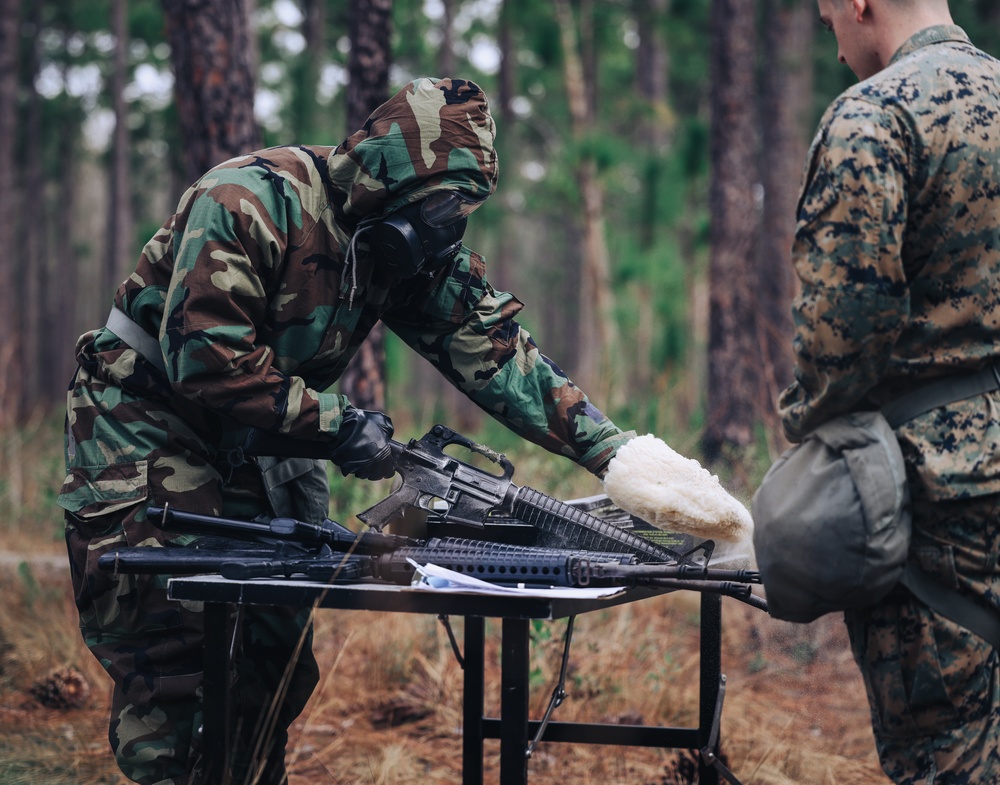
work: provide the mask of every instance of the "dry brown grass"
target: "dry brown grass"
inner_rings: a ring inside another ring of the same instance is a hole
[[[79,635],[69,586],[68,571],[22,567],[3,572],[0,578],[0,705],[0,781],[6,785],[82,783],[125,783],[111,757],[107,741],[108,681],[98,662],[86,650]],[[79,670],[91,686],[90,697],[80,709],[45,709],[31,694],[31,687],[54,669],[68,666]]]
[[[442,785],[461,782],[461,674],[443,628],[433,617],[322,610],[316,617],[316,650],[324,672],[321,684],[294,727],[289,752],[291,785]],[[849,655],[843,625],[833,616],[804,627],[777,622],[732,600],[724,601],[723,661],[728,683],[723,718],[723,752],[744,785],[873,785],[886,783],[875,758],[863,688]],[[0,783],[121,783],[106,743],[107,679],[79,641],[65,575],[48,573],[33,590],[23,579],[7,576],[0,585],[5,597],[0,611]],[[618,721],[678,725],[696,724],[698,695],[698,595],[679,593],[582,616],[577,619],[565,703],[555,711],[555,719],[569,721]],[[680,753],[668,750],[542,743],[528,765],[532,785],[569,781],[607,785],[676,785],[671,772]],[[565,620],[533,624],[531,716],[540,718],[558,675]],[[95,688],[84,709],[44,710],[30,695],[30,684],[61,664],[80,668]],[[487,621],[486,713],[497,716],[499,703],[499,623]],[[499,742],[486,741],[485,782],[498,780]],[[454,619],[456,634],[462,639],[462,619]]]
[[[19,557],[0,565],[0,783],[123,784],[106,743],[109,680],[81,643],[63,561],[59,514],[52,502],[62,478],[58,421],[38,421],[0,445],[0,525],[4,549],[53,557],[21,567]],[[461,781],[461,674],[442,626],[432,617],[323,610],[316,617],[316,651],[323,670],[322,683],[293,729],[289,751],[291,785],[444,785]],[[863,686],[849,655],[843,624],[833,616],[805,627],[781,623],[732,600],[724,601],[723,661],[728,683],[723,719],[723,753],[744,785],[885,785],[874,752]],[[565,703],[555,712],[555,720],[636,722],[691,725],[696,722],[698,695],[698,595],[678,593],[578,618]],[[679,785],[676,751],[542,743],[528,764],[531,784]],[[558,676],[565,621],[533,625],[531,714],[540,717]],[[518,481],[564,499],[598,492],[591,477],[528,451],[517,457]],[[62,665],[80,669],[92,685],[89,702],[81,709],[45,710],[31,695],[31,685]],[[487,622],[487,714],[499,713],[499,623]],[[498,780],[499,742],[486,741],[485,782]],[[341,499],[343,509],[363,509],[369,499]],[[462,620],[453,621],[461,642]]]
[[[34,416],[19,429],[0,433],[0,546],[3,550],[52,554],[65,552],[62,537],[62,512],[53,504],[66,475],[62,451],[62,416]]]
[[[293,785],[312,783],[370,783],[377,785],[460,782],[461,765],[461,671],[452,657],[444,631],[429,619],[322,611],[317,618],[317,650],[322,661],[333,663],[304,717],[297,723],[290,758]],[[723,721],[723,752],[744,785],[886,784],[875,758],[863,688],[851,661],[842,624],[832,617],[805,627],[774,622],[761,613],[729,600],[725,602],[723,658],[728,684]],[[689,726],[698,722],[698,597],[680,593],[581,617],[577,621],[567,689],[570,695],[554,717],[566,721],[617,721]],[[529,762],[530,782],[538,784],[564,782],[675,785],[668,776],[678,755],[677,751],[543,743]],[[531,715],[540,717],[558,676],[564,620],[533,627]],[[487,714],[498,713],[500,676],[497,624],[487,624]],[[498,742],[486,742],[485,781],[498,780]],[[400,719],[394,728],[383,727],[391,707]]]

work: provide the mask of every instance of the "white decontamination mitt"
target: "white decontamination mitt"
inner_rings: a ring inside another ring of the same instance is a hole
[[[717,476],[711,474],[696,461],[680,455],[659,438],[648,434],[630,440],[620,448],[610,463],[604,481],[604,488],[609,498],[623,510],[667,531],[692,534],[699,537],[732,542],[750,540],[753,528],[752,518],[745,506],[723,489]]]

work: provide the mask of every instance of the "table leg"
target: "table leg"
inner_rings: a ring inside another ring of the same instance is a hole
[[[229,744],[230,736],[229,685],[230,663],[227,633],[230,629],[229,618],[229,606],[223,603],[206,602],[204,606],[205,635],[204,644],[203,723],[203,740],[207,781],[225,783],[229,781]]]
[[[721,669],[721,611],[722,601],[720,595],[703,591],[701,599],[700,661],[700,691],[699,744],[702,749],[711,743],[716,706],[720,689]],[[705,759],[699,757],[699,785],[719,785],[719,771],[714,767],[706,764]],[[718,744],[713,753],[718,754]]]
[[[483,785],[483,758],[484,754],[483,733],[484,689],[484,642],[485,638],[483,617],[465,617],[464,632],[463,712],[463,742],[462,781],[463,785]]]
[[[527,781],[528,708],[529,652],[529,623],[527,619],[504,618],[502,624],[501,722],[500,785],[524,785]]]

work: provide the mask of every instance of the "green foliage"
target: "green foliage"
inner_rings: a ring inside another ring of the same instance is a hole
[[[30,565],[25,561],[21,561],[17,567],[17,574],[22,584],[24,594],[25,602],[29,609],[33,606],[40,593],[40,588],[38,582]]]
[[[63,513],[54,503],[65,476],[62,428],[64,416],[62,412],[48,416],[42,420],[30,422],[14,431],[0,434],[0,538],[8,549],[18,549],[27,541],[35,546],[42,545],[47,552],[62,539]]]
[[[620,383],[629,393],[625,419],[675,431],[685,441],[702,424],[699,400],[686,401],[684,377],[697,373],[704,343],[693,326],[693,292],[704,287],[710,235],[708,198],[711,0],[671,0],[650,28],[641,0],[571,5],[580,41],[592,41],[593,57],[584,61],[593,77],[595,124],[583,134],[573,134],[565,83],[563,43],[553,4],[519,0],[456,0],[453,33],[456,74],[477,80],[494,99],[501,166],[500,190],[470,223],[468,242],[490,260],[490,277],[527,303],[522,319],[548,354],[569,369],[573,362],[574,306],[582,208],[576,170],[583,159],[595,162],[605,194],[605,217],[622,357],[627,361]],[[111,59],[110,0],[57,0],[23,5],[20,67],[19,150],[21,161],[34,145],[41,168],[31,196],[47,229],[60,208],[67,161],[106,165],[107,149],[94,127],[107,127]],[[255,11],[261,100],[265,143],[338,143],[350,129],[345,126],[344,85],[349,49],[347,3],[324,1],[318,51],[306,48],[301,4],[291,0],[262,0]],[[170,61],[160,3],[129,3],[129,115],[136,252],[169,215],[184,186],[176,112],[169,88]],[[438,75],[443,21],[440,4],[423,0],[394,0],[391,90],[417,75]],[[812,127],[830,100],[855,81],[849,69],[838,63],[835,37],[820,32],[814,50],[815,85],[809,121]],[[669,90],[665,101],[653,105],[639,96],[637,45],[649,28],[661,33],[666,45]],[[101,175],[87,185],[85,232],[66,240],[80,266],[95,268],[105,252],[100,204],[108,186]],[[987,52],[1000,53],[1000,13],[995,0],[951,0],[953,16]],[[387,349],[392,399],[411,401],[413,354],[390,340]],[[481,53],[498,53],[501,18],[510,27],[513,111],[501,107],[497,62]],[[443,401],[414,401],[414,410],[447,421],[453,416]],[[514,449],[507,432],[484,420],[484,436]],[[643,352],[632,351],[650,313],[656,329]],[[651,150],[643,131],[654,123],[666,134],[660,148]],[[337,503],[347,510],[361,502],[345,489]],[[0,499],[11,497],[10,481],[0,476]],[[592,8],[592,19],[579,18],[583,6]],[[698,380],[688,380],[686,388],[698,390]],[[40,493],[31,504],[48,504]]]
[[[977,46],[995,57],[1000,57],[1000,8],[995,0],[951,0],[950,5],[954,21],[968,32],[973,41]]]
[[[357,531],[365,527],[353,517],[392,492],[392,480],[362,481],[352,477],[343,477],[338,469],[330,463],[329,468],[331,499],[331,518]]]
[[[671,99],[679,117],[706,117],[708,105],[708,64],[709,46],[710,0],[671,0],[669,14],[661,22],[667,42],[670,59],[670,85]]]

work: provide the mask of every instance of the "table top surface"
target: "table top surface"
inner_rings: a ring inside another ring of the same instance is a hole
[[[555,619],[612,607],[666,593],[662,590],[643,588],[620,589],[605,597],[552,595],[547,597],[544,588],[525,594],[488,593],[432,590],[378,583],[322,583],[303,580],[264,579],[230,580],[214,575],[172,578],[169,582],[169,595],[172,599],[224,603],[275,605],[296,607],[311,606],[331,608],[393,612],[533,619]]]

